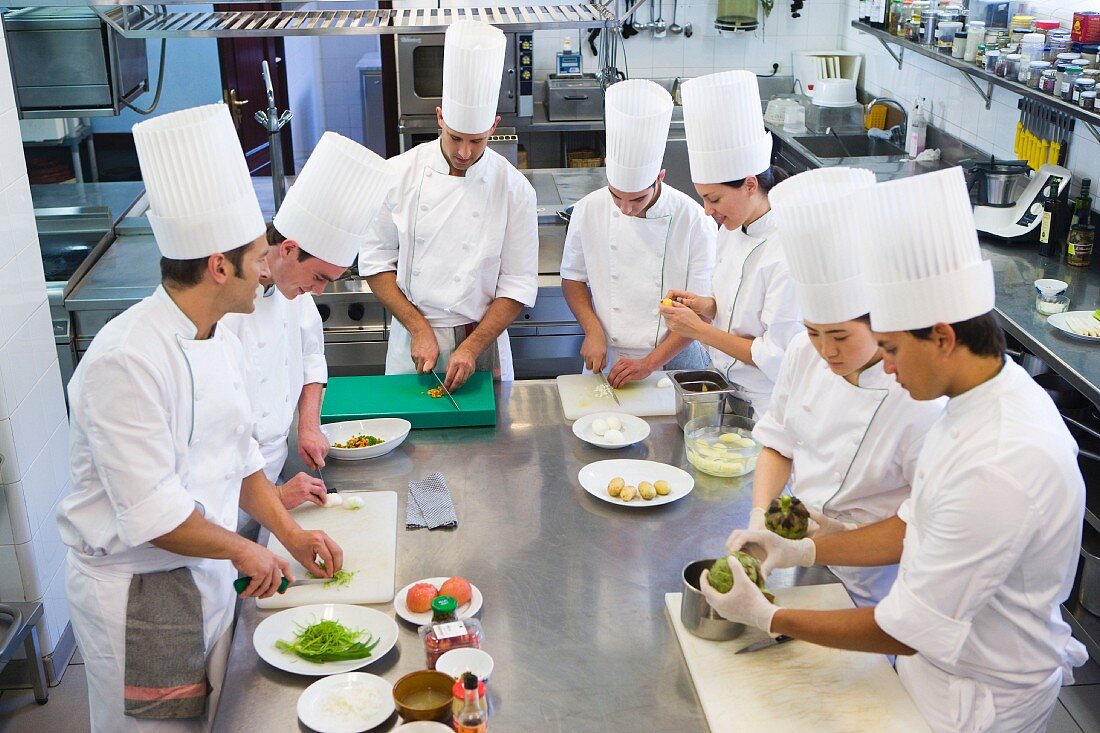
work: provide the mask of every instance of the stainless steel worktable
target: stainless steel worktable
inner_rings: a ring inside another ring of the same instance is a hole
[[[455,531],[397,530],[397,587],[430,576],[461,574],[476,584],[486,598],[481,616],[486,648],[496,663],[488,691],[493,709],[489,727],[501,731],[558,731],[606,733],[613,731],[706,731],[689,675],[664,610],[664,593],[679,591],[680,570],[685,563],[718,554],[730,529],[745,525],[751,502],[751,477],[734,481],[697,474],[694,492],[673,504],[649,509],[617,507],[586,494],[576,481],[577,470],[589,462],[610,458],[645,458],[690,468],[684,457],[682,434],[673,418],[647,418],[653,430],[645,443],[618,451],[603,451],[577,440],[563,416],[553,381],[544,380],[498,385],[498,427],[415,430],[401,447],[386,457],[362,462],[329,461],[324,478],[337,488],[391,490],[399,493],[399,522],[403,522],[407,481],[441,470],[453,493],[460,525]],[[252,601],[244,601],[237,626],[215,727],[216,732],[309,730],[296,720],[297,695],[316,679],[284,673],[259,660],[252,646],[252,633],[263,616]],[[405,673],[425,667],[424,654],[415,629],[402,622],[398,647],[363,670],[394,682]],[[793,571],[777,571],[769,582],[779,587],[794,581]],[[801,582],[828,582],[823,570],[799,574]],[[389,730],[399,723],[396,715],[377,730]],[[389,604],[377,607],[393,614]]]

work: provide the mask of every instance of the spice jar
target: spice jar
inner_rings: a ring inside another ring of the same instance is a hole
[[[937,51],[951,56],[953,50],[955,34],[962,29],[963,24],[958,21],[943,21],[938,23],[936,34],[937,36]]]
[[[996,49],[986,49],[984,57],[984,68],[987,73],[996,73],[997,69],[1001,62],[1001,52]]]
[[[952,57],[956,59],[964,59],[966,49],[968,40],[968,33],[965,31],[956,31],[953,41],[951,51]]]
[[[1075,81],[1071,100],[1079,106],[1082,94],[1089,92],[1095,92],[1097,85],[1096,79],[1087,77],[1080,77]]]
[[[1091,111],[1096,111],[1097,92],[1083,92],[1080,99],[1079,106],[1083,109]]]
[[[1047,60],[1054,60],[1062,53],[1069,52],[1072,46],[1072,41],[1069,30],[1059,30],[1049,31],[1047,38],[1047,45],[1050,49],[1050,55]]]
[[[970,23],[967,29],[967,41],[966,48],[964,52],[964,60],[970,62],[976,62],[977,52],[984,39],[985,28],[985,24],[979,21],[975,21]]]
[[[433,614],[431,623],[419,627],[419,636],[424,645],[426,656],[427,668],[433,671],[439,657],[446,652],[458,648],[479,648],[483,637],[482,629],[479,620],[472,618],[460,620],[456,617],[457,602],[453,596],[437,596],[431,603]]]
[[[1050,68],[1050,62],[1041,61],[1033,61],[1028,64],[1028,70],[1025,82],[1031,89],[1040,89],[1040,80],[1042,73]]]
[[[1090,266],[1094,243],[1095,229],[1092,225],[1080,223],[1071,227],[1067,244],[1066,261],[1067,265],[1078,267],[1086,267]]]
[[[1057,90],[1057,74],[1055,70],[1051,69],[1047,69],[1041,72],[1039,84],[1039,90],[1045,93],[1053,95]]]
[[[1021,59],[1021,54],[1015,53],[1002,54],[1001,63],[998,67],[997,74],[1011,80],[1016,80],[1018,77]]]
[[[1080,66],[1067,66],[1059,86],[1059,96],[1065,101],[1073,101],[1075,84],[1081,74],[1082,70]]]

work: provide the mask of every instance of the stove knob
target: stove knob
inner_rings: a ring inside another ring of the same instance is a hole
[[[321,318],[322,322],[326,322],[331,314],[331,309],[329,305],[325,304],[318,304],[317,308]]]
[[[353,303],[348,306],[348,316],[354,321],[361,321],[365,314],[365,306],[361,303]]]

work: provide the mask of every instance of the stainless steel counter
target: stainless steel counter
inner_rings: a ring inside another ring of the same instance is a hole
[[[496,663],[489,689],[492,730],[516,732],[703,731],[707,729],[662,602],[665,592],[679,592],[681,566],[720,553],[729,530],[745,524],[751,503],[751,479],[725,480],[699,474],[693,494],[663,508],[637,509],[614,506],[588,495],[575,480],[578,470],[589,462],[610,458],[645,458],[691,469],[684,457],[682,435],[673,418],[647,418],[653,432],[642,445],[609,453],[576,440],[562,414],[553,381],[529,381],[497,386],[498,427],[413,431],[403,446],[385,457],[363,462],[330,461],[325,480],[340,489],[394,490],[399,496],[399,517],[404,517],[407,482],[437,470],[446,476],[455,501],[460,526],[455,531],[397,530],[397,588],[423,577],[461,573],[483,592],[484,647]],[[260,620],[270,614],[245,601],[236,627],[225,685],[214,730],[309,730],[294,721],[297,696],[314,680],[273,669],[256,656],[251,637]],[[363,670],[391,681],[424,666],[424,653],[414,628],[402,621],[398,647]],[[776,571],[770,583],[778,587],[796,582],[829,582],[827,571]],[[399,722],[395,716],[377,730],[390,730]],[[376,607],[392,614],[389,604]]]

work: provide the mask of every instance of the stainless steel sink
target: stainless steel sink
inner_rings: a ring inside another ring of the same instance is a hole
[[[798,136],[793,139],[818,158],[838,158],[893,157],[906,156],[905,151],[888,141],[871,137],[861,134],[847,134],[843,135],[830,135]]]

